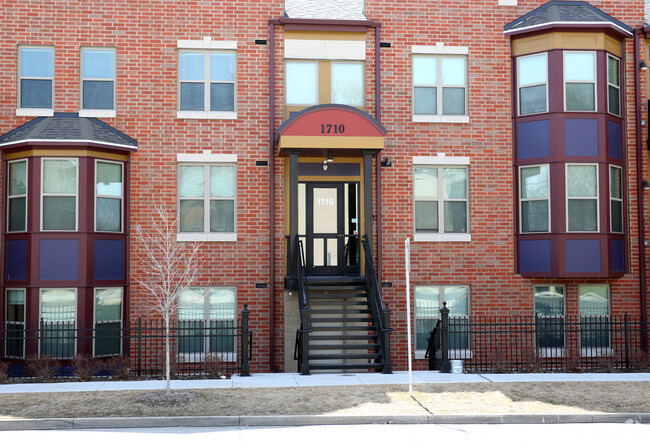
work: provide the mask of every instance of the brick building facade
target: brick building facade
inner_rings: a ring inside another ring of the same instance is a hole
[[[302,241],[311,296],[334,295],[371,272],[360,240],[367,236],[381,298],[391,309],[393,369],[407,368],[407,314],[413,319],[415,368],[425,368],[426,339],[446,301],[455,319],[496,316],[633,316],[647,322],[644,249],[643,180],[648,178],[646,136],[647,75],[637,69],[640,59],[650,62],[643,29],[643,0],[577,2],[522,0],[432,2],[410,1],[268,1],[263,3],[248,1],[155,1],[143,4],[125,1],[12,2],[0,28],[0,149],[2,153],[2,238],[0,242],[0,321],[5,329],[19,331],[57,320],[97,330],[128,326],[147,313],[144,290],[133,279],[143,275],[132,233],[136,226],[149,229],[156,203],[177,211],[179,242],[201,241],[205,266],[195,287],[183,294],[177,320],[214,327],[229,326],[247,303],[255,339],[252,371],[293,371],[293,352],[301,319],[298,241]],[[0,349],[0,357],[19,359],[52,348],[35,342]],[[110,345],[67,345],[67,353],[114,354]],[[406,283],[405,239],[410,241],[410,287]],[[459,341],[455,349],[471,356],[472,347]],[[341,278],[338,284],[325,284],[323,278]],[[407,309],[407,292],[414,300]]]

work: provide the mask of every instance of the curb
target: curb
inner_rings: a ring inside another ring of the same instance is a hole
[[[227,427],[272,426],[347,425],[392,424],[553,424],[576,423],[633,423],[650,424],[650,413],[587,413],[583,414],[497,414],[475,415],[384,415],[372,416],[289,415],[267,416],[216,416],[196,417],[192,416],[170,417],[129,417],[107,418],[61,418],[39,419],[0,420],[0,431],[37,430],[107,429],[153,428],[174,427]]]

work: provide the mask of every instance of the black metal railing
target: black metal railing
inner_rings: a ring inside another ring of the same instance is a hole
[[[470,372],[491,372],[584,371],[643,370],[648,368],[648,355],[642,351],[644,334],[640,318],[631,318],[627,314],[619,316],[487,316],[451,318],[441,308],[441,320],[431,332],[425,357],[430,357],[430,368],[449,372],[445,360],[463,360],[464,370]]]
[[[10,327],[0,328],[0,362],[7,365],[7,374],[13,378],[43,378],[44,370],[48,370],[50,377],[66,377],[107,378],[116,376],[122,378],[157,378],[163,376],[165,364],[165,325],[163,320],[146,320],[138,318],[129,328],[114,324],[109,327],[81,328],[70,322],[51,322],[41,321],[39,328]],[[170,326],[169,333],[171,349],[171,372],[173,377],[228,377],[234,374],[249,375],[253,349],[249,320],[250,312],[245,304],[239,320],[175,321]]]
[[[382,300],[381,293],[374,265],[374,262],[368,236],[364,235],[362,243],[364,251],[365,265],[365,275],[368,298],[368,303],[370,307],[374,325],[378,332],[378,341],[383,359],[383,373],[388,374],[392,373],[392,369],[390,355],[390,333],[394,330],[390,328],[390,319],[391,311],[386,302],[385,306]]]
[[[312,331],[312,319],[307,282],[305,258],[303,242],[298,235],[296,243],[298,260],[297,267],[299,312],[300,312],[300,328],[297,332],[296,345],[296,352],[294,352],[294,357],[298,362],[298,371],[304,375],[309,375],[309,335]]]

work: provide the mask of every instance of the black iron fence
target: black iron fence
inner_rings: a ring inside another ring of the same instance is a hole
[[[571,372],[590,371],[647,370],[649,357],[642,349],[645,335],[640,318],[632,318],[627,315],[617,316],[505,316],[496,317],[482,316],[456,318],[450,318],[445,306],[441,310],[441,320],[431,332],[426,356],[429,360],[430,369],[438,369],[449,372],[449,360],[462,360],[465,372],[520,372],[565,371]]]
[[[163,376],[166,363],[166,329],[164,321],[137,319],[128,327],[123,327],[119,322],[106,325],[97,324],[92,329],[80,328],[69,322],[54,322],[41,320],[38,328],[25,328],[22,324],[12,323],[0,329],[0,363],[4,364],[0,372],[11,378],[101,378],[115,377],[122,378],[157,378]],[[169,330],[170,369],[172,376],[178,378],[195,377],[216,378],[229,377],[234,374],[249,375],[253,344],[253,338],[248,326],[250,312],[246,305],[238,320],[184,320],[171,322]]]

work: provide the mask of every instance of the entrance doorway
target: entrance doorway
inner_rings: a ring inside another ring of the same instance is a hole
[[[307,276],[356,276],[360,275],[359,260],[360,239],[359,234],[359,182],[305,182],[299,184],[299,235],[305,248],[305,257]]]

